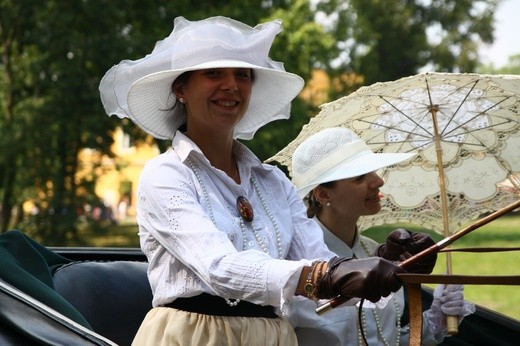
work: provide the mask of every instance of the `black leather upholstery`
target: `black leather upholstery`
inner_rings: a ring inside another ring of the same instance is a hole
[[[151,309],[152,295],[146,273],[148,263],[142,262],[124,261],[102,262],[87,261],[85,262],[76,262],[63,266],[54,272],[53,278],[55,289],[77,309],[85,318],[96,332],[122,346],[130,344],[147,312]]]
[[[5,346],[62,345],[67,346],[71,345],[94,346],[114,346],[116,344],[74,321],[62,314],[37,300],[4,281],[0,277],[0,345]]]

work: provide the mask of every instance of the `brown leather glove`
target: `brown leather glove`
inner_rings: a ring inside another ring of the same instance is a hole
[[[328,271],[318,283],[317,297],[323,299],[330,299],[339,296],[364,298],[374,302],[379,301],[381,297],[386,297],[392,292],[398,291],[402,284],[395,274],[405,272],[404,269],[382,258],[377,257],[373,257],[362,259],[356,259],[333,257],[328,264]]]
[[[386,259],[390,261],[403,261],[428,248],[435,244],[435,242],[428,234],[412,232],[402,228],[398,228],[390,233],[386,239],[386,243],[379,246],[376,251],[375,255]],[[435,253],[414,264],[405,269],[411,273],[429,274],[433,271],[437,258],[437,254]]]

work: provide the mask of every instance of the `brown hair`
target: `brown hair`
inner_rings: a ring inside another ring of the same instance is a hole
[[[318,201],[314,195],[314,190],[313,188],[303,199],[304,202],[307,206],[307,214],[308,218],[312,218],[316,216],[321,209],[322,208],[322,204]],[[317,186],[320,186],[328,188],[332,188],[335,183],[335,181],[330,181],[332,182],[326,182],[319,185]]]

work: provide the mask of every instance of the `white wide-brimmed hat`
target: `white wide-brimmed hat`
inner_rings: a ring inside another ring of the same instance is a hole
[[[198,21],[189,21],[182,17],[175,18],[173,32],[165,39],[157,42],[152,53],[138,60],[124,60],[110,69],[102,79],[99,88],[102,102],[107,114],[128,117],[149,134],[160,139],[172,139],[177,128],[186,122],[186,115],[183,107],[172,108],[177,101],[171,90],[172,82],[184,72],[211,68],[253,68],[255,77],[248,109],[242,120],[236,125],[234,138],[251,139],[256,131],[265,124],[274,120],[290,118],[290,102],[296,97],[303,87],[304,83],[302,78],[294,74],[286,72],[282,63],[271,60],[268,54],[275,37],[281,30],[281,20],[276,20],[252,27],[232,19],[218,16]]]
[[[297,147],[292,156],[292,180],[302,198],[320,184],[360,176],[409,159],[416,155],[415,153],[374,153],[360,137],[348,128],[336,127],[322,130],[306,139]]]

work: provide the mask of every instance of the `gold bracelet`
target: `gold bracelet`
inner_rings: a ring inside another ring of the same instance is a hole
[[[304,286],[304,291],[305,291],[308,298],[313,299],[315,290],[315,283],[313,279],[316,268],[319,263],[318,261],[312,263],[312,267],[307,276],[305,285]]]
[[[323,261],[321,262],[320,262],[315,271],[314,276],[314,287],[313,291],[311,295],[311,299],[316,300],[314,301],[318,300],[317,297],[318,286],[323,276],[323,270],[327,263],[328,262]]]

